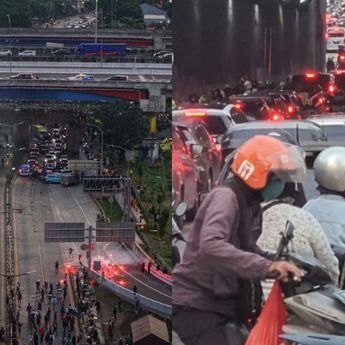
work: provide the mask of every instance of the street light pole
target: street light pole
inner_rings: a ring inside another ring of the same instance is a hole
[[[95,43],[97,43],[98,29],[98,0],[96,0],[95,14],[96,18],[95,27]]]
[[[9,31],[9,35],[10,51],[10,56],[9,56],[10,58],[9,63],[10,61],[9,65],[10,69],[10,73],[12,73],[12,44],[11,40],[12,42],[11,35],[11,24],[10,15],[8,14],[6,15],[8,19]]]
[[[100,131],[101,135],[101,159],[100,164],[101,176],[103,176],[103,131],[99,126],[91,124],[87,124],[88,126],[97,128]]]

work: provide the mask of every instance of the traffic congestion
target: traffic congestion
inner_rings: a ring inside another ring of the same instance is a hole
[[[67,128],[65,125],[57,124],[51,125],[36,125],[34,128],[34,135],[29,148],[27,157],[27,161],[19,165],[18,174],[21,177],[30,177],[37,178],[41,181],[50,184],[60,184],[64,186],[71,186],[79,184],[80,176],[77,172],[68,168],[68,160],[71,159],[74,152],[67,153]]]
[[[344,54],[345,2],[334,1],[327,7],[327,49],[325,70],[306,69],[301,73],[292,73],[282,80],[262,82],[245,75],[236,83],[211,89],[206,93],[194,93],[173,101],[172,125],[173,145],[173,250],[174,258],[173,325],[176,344],[277,344],[266,333],[288,340],[285,344],[340,344],[345,342],[344,294],[345,284],[344,198],[345,186],[345,66],[342,62]],[[272,307],[272,300],[276,290],[282,291],[284,300],[280,302],[287,314],[280,314],[279,303]],[[274,317],[266,316],[275,310],[280,323],[277,331]],[[330,54],[336,52],[335,62]]]

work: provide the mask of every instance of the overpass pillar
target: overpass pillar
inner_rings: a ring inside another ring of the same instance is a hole
[[[166,95],[162,95],[162,90],[161,86],[157,85],[151,85],[149,89],[149,99],[144,99],[140,100],[140,108],[145,112],[165,112],[166,110]]]
[[[159,34],[155,33],[154,32],[153,39],[153,44],[154,50],[161,50],[165,49],[163,40],[163,36]]]

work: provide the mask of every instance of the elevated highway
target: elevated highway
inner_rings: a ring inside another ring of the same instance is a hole
[[[0,46],[9,46],[10,38],[13,47],[30,47],[34,48],[41,47],[46,47],[47,42],[63,44],[66,47],[74,47],[80,43],[93,43],[95,39],[95,33],[94,29],[51,29],[11,28],[10,33],[7,28],[0,28]],[[172,33],[169,31],[154,31],[154,32],[142,30],[122,30],[100,29],[98,32],[98,41],[105,43],[125,43],[132,48],[148,48],[157,50],[164,49],[172,49]]]
[[[47,79],[29,80],[22,80],[0,79],[0,101],[14,100],[27,101],[72,101],[76,100],[80,101],[97,102],[103,101],[114,102],[120,99],[137,102],[139,103],[142,110],[149,112],[164,112],[166,109],[166,100],[171,94],[172,86],[170,82],[150,81],[139,82],[129,81],[108,81],[104,80],[84,81],[71,81],[63,79],[51,80]]]

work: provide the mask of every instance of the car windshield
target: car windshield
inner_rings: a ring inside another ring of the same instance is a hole
[[[223,134],[226,132],[227,128],[226,124],[224,122],[222,117],[218,116],[204,116],[203,118],[202,116],[202,120],[206,125],[207,131],[212,135],[218,135]],[[230,120],[228,120],[228,125],[230,125]]]

